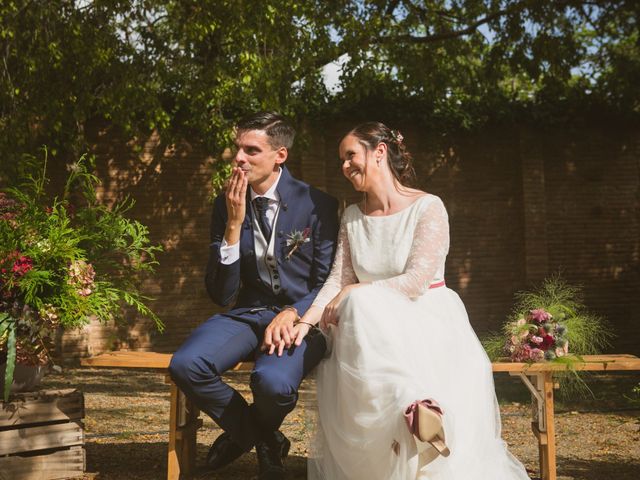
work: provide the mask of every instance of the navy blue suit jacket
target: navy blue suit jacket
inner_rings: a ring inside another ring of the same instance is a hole
[[[220,263],[220,247],[223,241],[227,218],[225,195],[221,194],[215,199],[211,224],[211,238],[210,251],[205,280],[207,290],[213,301],[221,306],[226,306],[235,301],[235,307],[226,314],[240,318],[256,307],[279,307],[292,304],[302,316],[310,306],[329,274],[335,252],[336,241],[339,225],[337,199],[292,177],[284,165],[277,188],[280,199],[280,209],[273,231],[278,272],[281,287],[276,295],[261,279],[258,272],[254,247],[254,238],[250,204],[250,193],[247,191],[247,211],[242,227],[240,239],[240,259],[229,265]],[[299,246],[288,259],[287,256],[291,248],[286,245],[287,236],[295,231],[301,232],[310,227],[310,241]]]

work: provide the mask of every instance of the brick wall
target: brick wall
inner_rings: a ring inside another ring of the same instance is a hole
[[[447,282],[465,301],[472,325],[479,334],[499,327],[512,306],[514,293],[559,270],[572,282],[584,284],[587,305],[610,320],[619,335],[612,350],[640,354],[640,331],[634,327],[640,320],[640,270],[639,265],[640,131],[636,125],[590,126],[572,131],[543,131],[513,126],[500,126],[473,133],[435,136],[426,129],[400,124],[410,150],[414,153],[420,187],[441,197],[447,206],[451,227],[451,248],[447,262]],[[144,291],[157,299],[151,305],[168,326],[164,334],[157,334],[147,321],[140,321],[131,313],[131,328],[114,329],[91,325],[83,333],[67,334],[64,342],[67,353],[95,352],[107,348],[137,348],[170,351],[176,348],[194,327],[219,310],[208,298],[202,283],[207,254],[210,205],[209,177],[214,160],[198,148],[185,145],[170,149],[157,135],[140,144],[143,152],[134,154],[130,145],[121,145],[106,134],[97,141],[96,151],[104,184],[100,194],[109,201],[129,193],[137,202],[132,214],[150,227],[153,239],[165,246],[156,275],[145,280]],[[341,174],[337,151],[338,140],[353,122],[337,119],[313,130],[287,164],[294,175],[333,194],[346,205],[359,199]]]

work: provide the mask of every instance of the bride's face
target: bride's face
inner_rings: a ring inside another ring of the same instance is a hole
[[[355,190],[360,191],[366,191],[368,186],[373,179],[370,177],[373,172],[368,167],[371,163],[370,154],[360,142],[357,137],[348,134],[341,142],[339,148],[339,155],[342,162],[342,171],[344,175],[352,184]]]

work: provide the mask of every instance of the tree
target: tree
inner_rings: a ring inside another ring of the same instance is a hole
[[[385,110],[467,129],[491,119],[523,114],[534,116],[579,115],[594,109],[635,116],[640,109],[640,39],[638,28],[640,5],[632,0],[348,0],[266,1],[232,0],[10,0],[0,4],[0,140],[3,167],[15,165],[20,156],[46,144],[61,157],[88,149],[86,130],[90,122],[104,121],[127,137],[157,129],[167,141],[182,138],[204,143],[214,154],[227,144],[232,124],[242,115],[254,109],[276,109],[300,118],[353,109],[368,113],[385,106]],[[344,60],[339,93],[330,93],[322,81],[321,66],[340,58]]]

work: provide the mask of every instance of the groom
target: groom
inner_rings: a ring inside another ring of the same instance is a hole
[[[172,378],[182,391],[224,430],[212,446],[207,457],[207,464],[210,469],[222,468],[255,446],[259,464],[259,480],[278,480],[284,478],[283,460],[288,453],[290,442],[278,429],[286,415],[294,408],[298,397],[297,390],[304,376],[317,365],[323,356],[326,346],[323,335],[308,334],[309,326],[297,322],[311,304],[328,275],[333,258],[338,227],[337,202],[334,198],[292,177],[284,165],[296,133],[284,117],[275,113],[261,112],[244,119],[237,125],[235,166],[226,193],[217,197],[214,204],[211,227],[211,242],[205,281],[209,296],[219,305],[226,306],[235,301],[235,306],[227,312],[215,315],[199,326],[173,356],[169,369]],[[222,374],[239,362],[250,357],[256,360],[250,383],[254,403],[249,405],[239,393],[223,381]],[[299,347],[293,344],[298,334],[305,337]]]

